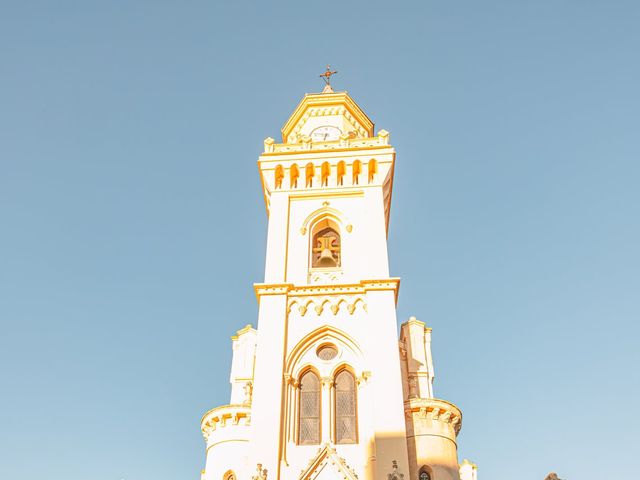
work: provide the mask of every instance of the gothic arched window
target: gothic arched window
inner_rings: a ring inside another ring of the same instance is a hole
[[[339,267],[341,263],[341,239],[336,225],[327,218],[315,225],[313,230],[311,250],[311,268],[330,268]]]
[[[299,432],[298,443],[301,445],[315,445],[320,443],[321,399],[321,385],[318,376],[312,371],[308,371],[301,376],[300,385],[299,410]]]
[[[418,480],[432,480],[433,478],[431,467],[424,465],[420,468],[418,476]]]
[[[347,370],[342,370],[335,376],[335,426],[336,444],[346,444],[357,443],[357,417],[356,382],[352,373]]]

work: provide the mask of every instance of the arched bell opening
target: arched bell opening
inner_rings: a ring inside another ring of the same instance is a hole
[[[338,225],[332,219],[326,218],[317,222],[314,226],[311,232],[311,245],[310,260],[311,268],[338,268],[341,264],[341,238]]]

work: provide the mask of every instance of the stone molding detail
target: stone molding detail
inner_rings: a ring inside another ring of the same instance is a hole
[[[316,455],[308,464],[307,468],[301,471],[299,478],[299,480],[311,480],[317,477],[321,470],[330,465],[337,469],[343,480],[358,480],[358,476],[354,470],[347,464],[344,458],[338,456],[336,449],[327,444],[325,444],[319,448]]]
[[[354,314],[359,304],[360,304],[365,312],[367,311],[367,306],[362,295],[341,295],[337,297],[333,296],[310,296],[296,297],[290,300],[288,306],[288,314],[297,306],[297,311],[301,316],[305,316],[309,311],[313,311],[316,315],[320,315],[324,312],[325,308],[329,308],[333,315],[337,315],[341,308],[345,308],[350,315]]]
[[[314,270],[310,271],[309,276],[309,283],[314,284],[335,284],[339,282],[342,278],[343,274],[342,270],[335,269],[328,271]]]
[[[350,139],[352,138],[347,138],[334,141],[315,142],[311,139],[307,142],[304,136],[297,137],[298,142],[276,143],[269,137],[264,140],[264,150],[262,154],[265,157],[289,153],[299,153],[310,150],[317,152],[336,150],[354,150],[361,149],[382,151],[391,147],[388,135],[383,135],[381,130],[376,137]]]
[[[363,295],[370,291],[381,291],[390,290],[394,292],[396,303],[400,284],[400,278],[389,278],[387,279],[377,279],[363,280],[356,284],[309,285],[303,286],[295,286],[292,284],[254,284],[254,290],[259,301],[260,297],[264,295],[281,295],[286,294],[289,299],[304,297],[334,296],[347,295],[345,296],[358,295]]]
[[[432,420],[451,425],[457,435],[461,429],[462,421],[462,414],[459,408],[453,404],[439,399],[413,398],[405,401],[405,416],[412,419],[416,422],[427,420]]]
[[[254,284],[254,290],[258,299],[262,296],[269,295],[279,295],[286,294],[294,286],[291,284]]]
[[[201,429],[205,441],[208,441],[212,433],[221,428],[240,426],[250,426],[251,422],[251,410],[249,406],[245,405],[225,405],[213,409],[209,411],[202,417],[201,424]]]
[[[390,480],[404,480],[404,474],[399,472],[398,465],[396,460],[393,460],[392,465],[392,472],[387,475],[387,479]]]
[[[308,109],[299,121],[295,128],[288,138],[288,142],[292,143],[298,138],[303,126],[310,117],[318,117],[343,115],[356,129],[358,136],[363,137],[367,137],[368,133],[344,106],[333,106],[329,107],[319,108],[317,107]]]
[[[252,476],[252,480],[267,480],[268,472],[267,468],[263,468],[262,463],[258,463],[256,466],[256,473]]]

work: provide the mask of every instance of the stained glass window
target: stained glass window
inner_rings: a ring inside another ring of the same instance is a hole
[[[357,443],[356,384],[354,376],[348,370],[343,370],[336,376],[335,391],[336,443],[341,444]]]
[[[317,352],[317,356],[322,360],[328,361],[333,359],[337,356],[338,352],[335,346],[331,345],[324,345],[319,348]]]
[[[300,386],[299,413],[299,444],[304,445],[312,445],[320,443],[320,409],[321,389],[320,380],[314,372],[308,371],[301,377]]]

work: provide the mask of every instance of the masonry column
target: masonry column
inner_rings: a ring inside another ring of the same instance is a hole
[[[376,479],[385,479],[392,472],[393,460],[397,462],[399,472],[409,479],[409,470],[406,437],[406,425],[404,416],[402,388],[399,352],[397,342],[389,340],[397,338],[395,298],[399,284],[399,279],[388,279],[384,280],[363,280],[366,292],[369,329],[376,334],[366,336],[366,353],[368,361],[371,366],[370,395],[373,400],[373,428],[375,437]]]
[[[269,470],[269,480],[277,480],[279,463],[280,449],[282,442],[284,416],[283,405],[284,386],[283,367],[286,345],[287,323],[287,293],[291,286],[283,284],[256,284],[254,288],[259,302],[258,329],[258,343],[256,354],[254,385],[251,419],[252,433],[249,456],[250,462],[249,469],[259,463]]]

